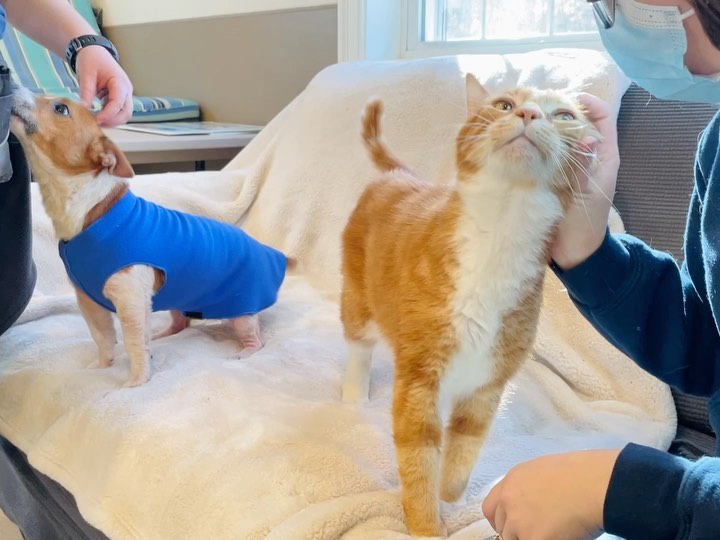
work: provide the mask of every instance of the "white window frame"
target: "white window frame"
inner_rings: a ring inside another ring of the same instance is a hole
[[[422,34],[421,4],[424,0],[401,0],[404,5],[403,9],[404,45],[402,57],[410,58],[471,53],[482,53],[495,54],[527,52],[541,48],[556,47],[590,48],[599,50],[603,49],[599,36],[596,32],[573,35],[544,36],[520,39],[505,40],[497,39],[450,41],[423,41],[419,38]],[[437,9],[443,0],[430,0],[431,5]],[[554,1],[566,1],[564,0],[550,0],[550,9],[553,14]],[[439,28],[441,34],[444,30],[444,25]],[[593,9],[588,5],[587,9]]]
[[[338,10],[338,58],[339,62],[366,60],[384,60],[401,58],[405,32],[404,27],[404,20],[401,11],[405,6],[405,0],[337,0]]]
[[[520,53],[550,47],[567,47],[603,50],[601,41],[597,33],[509,40],[487,40],[443,42],[425,42],[421,40],[421,0],[338,0],[338,61],[369,60],[379,60],[403,58],[408,59],[447,55],[487,53],[486,54]],[[374,16],[377,21],[379,17],[385,22],[380,26],[371,22]]]

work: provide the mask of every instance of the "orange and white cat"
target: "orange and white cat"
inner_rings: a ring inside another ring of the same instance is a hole
[[[367,187],[350,218],[343,236],[343,280],[341,315],[350,351],[343,389],[344,401],[367,400],[372,348],[381,335],[389,342],[395,357],[393,428],[407,526],[414,536],[434,536],[446,533],[439,511],[439,500],[456,501],[463,493],[505,387],[530,352],[536,333],[549,243],[555,226],[573,199],[572,180],[583,136],[599,136],[575,100],[559,92],[519,89],[491,98],[473,76],[467,75],[468,118],[456,139],[457,180],[451,187],[424,182],[389,152],[380,139],[379,119],[383,108],[378,100],[368,104],[363,121],[363,139],[374,163],[384,174]],[[443,436],[443,411],[450,413]]]

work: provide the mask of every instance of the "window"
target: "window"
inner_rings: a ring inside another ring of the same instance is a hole
[[[517,52],[545,47],[567,46],[601,48],[590,4],[579,0],[407,0],[407,43],[405,56],[425,56],[435,54],[450,54],[462,52]]]

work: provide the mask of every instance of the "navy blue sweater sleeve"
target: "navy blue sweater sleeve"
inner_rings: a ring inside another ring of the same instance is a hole
[[[709,396],[718,386],[720,347],[720,338],[707,302],[703,302],[690,277],[686,266],[679,268],[672,256],[652,249],[641,241],[629,235],[612,235],[608,233],[599,249],[584,263],[568,271],[556,271],[579,310],[607,339],[645,369],[663,381],[688,393]]]
[[[720,254],[717,250],[720,243],[720,213],[717,208],[720,191],[720,115],[717,115],[704,131],[698,149],[695,165],[695,186],[691,198],[685,234],[685,262],[681,269],[670,254],[654,250],[638,239],[628,235],[607,234],[601,247],[587,261],[568,271],[556,270],[558,277],[566,286],[574,302],[589,321],[612,343],[650,373],[678,389],[695,395],[710,396],[720,387],[720,338],[710,306],[716,292],[706,290],[705,265],[716,266],[718,261],[709,260]],[[718,177],[718,182],[707,181]]]
[[[657,450],[631,444],[622,451],[613,471],[604,506],[604,527],[607,532],[631,540],[639,539],[668,540],[684,539],[691,540],[706,540],[720,538],[720,458],[704,458],[695,463]]]

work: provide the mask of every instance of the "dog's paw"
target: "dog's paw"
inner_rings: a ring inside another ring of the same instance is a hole
[[[88,369],[104,369],[108,368],[112,366],[114,362],[114,357],[106,357],[104,358],[100,357],[88,365]]]
[[[98,368],[103,369],[108,368],[112,366],[114,362],[114,358],[112,357],[107,357],[103,358],[99,358],[97,366]]]
[[[144,385],[149,379],[148,375],[143,374],[138,376],[132,376],[123,384],[123,388],[132,388]]]
[[[174,333],[168,330],[162,330],[164,331],[159,331],[152,334],[150,338],[151,341],[155,341],[167,337],[174,335]]]
[[[237,358],[240,359],[246,359],[250,357],[257,352],[262,348],[262,344],[261,346],[252,346],[243,348],[243,350],[239,353]]]

